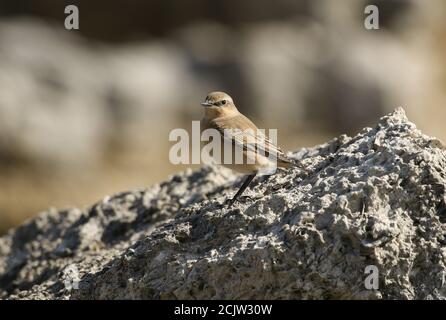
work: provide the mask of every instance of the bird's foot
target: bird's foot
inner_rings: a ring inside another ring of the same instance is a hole
[[[234,203],[237,199],[232,198],[232,199],[229,200],[227,207],[228,209],[231,208]]]

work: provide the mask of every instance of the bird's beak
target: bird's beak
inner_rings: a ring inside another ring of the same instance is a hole
[[[206,107],[214,105],[212,103],[208,102],[202,102],[201,105]]]

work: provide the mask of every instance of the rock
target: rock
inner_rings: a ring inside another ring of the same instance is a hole
[[[440,141],[422,134],[405,116],[403,109],[382,118],[374,128],[366,128],[354,137],[341,136],[314,148],[302,149],[290,155],[305,164],[307,172],[295,168],[279,171],[275,176],[256,178],[243,197],[229,210],[225,204],[235,191],[233,183],[241,184],[241,179],[222,169],[209,167],[177,174],[169,180],[145,190],[126,192],[105,199],[84,211],[76,209],[60,211],[50,210],[27,222],[0,239],[0,297],[12,299],[304,299],[445,299],[446,249],[446,149]],[[365,288],[366,266],[377,266],[379,289]]]

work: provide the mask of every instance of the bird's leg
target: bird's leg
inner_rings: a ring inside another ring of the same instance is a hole
[[[229,203],[229,208],[235,202],[240,195],[242,195],[242,194],[252,181],[256,175],[256,173],[250,175],[248,175],[240,188],[233,198],[231,199]]]

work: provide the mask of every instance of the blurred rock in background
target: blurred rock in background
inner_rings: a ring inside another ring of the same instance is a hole
[[[410,117],[426,133],[446,140],[443,122],[445,118],[446,60],[446,5],[442,0],[418,1],[375,1],[380,11],[380,30],[366,30],[363,25],[366,1],[257,1],[160,1],[85,1],[19,0],[0,3],[0,233],[38,211],[51,206],[82,206],[111,193],[137,187],[145,187],[181,169],[168,163],[168,133],[179,126],[190,130],[191,121],[201,118],[200,102],[210,90],[224,90],[231,94],[242,111],[257,121],[262,128],[279,128],[279,142],[286,150],[312,145],[344,132],[350,134],[398,106],[404,106]],[[64,7],[69,4],[77,4],[80,12],[80,30],[64,30]]]

